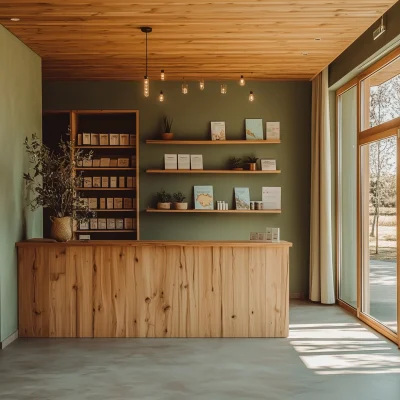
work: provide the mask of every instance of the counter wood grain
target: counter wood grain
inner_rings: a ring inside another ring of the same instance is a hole
[[[231,242],[120,242],[97,241],[90,242],[48,243],[18,242],[19,304],[19,336],[24,337],[284,337],[288,336],[289,268],[289,243]]]

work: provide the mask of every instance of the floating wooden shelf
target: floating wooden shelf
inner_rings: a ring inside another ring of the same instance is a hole
[[[249,145],[264,144],[278,144],[282,142],[279,140],[227,140],[223,141],[201,140],[146,140],[146,144],[167,145],[240,145],[245,144]]]
[[[218,213],[227,214],[231,213],[250,214],[280,214],[282,210],[200,210],[196,209],[180,210],[170,209],[172,210],[162,210],[158,209],[148,208],[145,212],[152,213]]]
[[[114,230],[111,229],[107,230],[78,230],[74,232],[76,233],[121,233],[136,232],[136,230]]]
[[[136,209],[92,209],[89,211],[100,212],[136,212]]]
[[[120,171],[127,170],[136,170],[136,168],[128,167],[89,167],[85,168],[79,167],[74,169],[78,170],[95,171],[101,170],[104,171],[118,170]]]
[[[150,174],[280,174],[282,170],[273,170],[263,171],[259,170],[255,171],[245,170],[240,171],[232,170],[165,170],[153,169],[149,169],[145,171]]]
[[[132,149],[136,148],[136,146],[128,145],[120,145],[104,146],[96,145],[98,146],[90,145],[84,145],[80,146],[75,146],[75,148],[82,149],[119,149],[117,148],[124,149]]]
[[[76,188],[77,191],[134,191],[137,189],[135,188],[101,188],[95,187],[89,188],[85,188],[79,187],[81,188]]]

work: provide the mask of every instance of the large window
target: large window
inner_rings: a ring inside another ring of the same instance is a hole
[[[397,188],[400,178],[398,167],[400,159],[400,48],[390,55],[384,58],[337,92],[337,243],[338,297],[340,304],[356,311],[359,318],[399,344],[398,327],[400,312],[400,291],[398,283],[399,267],[397,261],[399,252],[397,239],[400,231],[397,222],[399,203]]]

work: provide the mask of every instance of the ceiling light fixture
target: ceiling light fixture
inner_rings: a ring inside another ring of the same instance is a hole
[[[148,68],[148,52],[147,47],[148,49],[147,39],[147,35],[152,32],[152,28],[150,27],[140,27],[141,31],[146,34],[146,72],[144,78],[144,95],[145,97],[149,97],[149,87]]]
[[[163,91],[160,91],[159,97],[159,101],[162,102],[164,101],[164,96]]]
[[[249,97],[249,101],[252,102],[254,101],[254,96],[253,91],[250,91]]]
[[[221,94],[226,94],[227,92],[227,85],[225,84],[221,84]]]
[[[187,93],[188,95],[188,84],[183,81],[182,88],[182,93],[186,95]]]
[[[243,76],[244,75],[241,75],[240,80],[239,82],[240,86],[245,86],[245,80]]]
[[[205,86],[204,80],[203,79],[199,81],[199,86],[200,90],[204,90]]]
[[[9,19],[12,20],[10,21],[16,22],[20,21],[20,18],[16,18],[14,17]]]
[[[165,74],[163,68],[161,71],[161,81],[164,81],[165,79]]]

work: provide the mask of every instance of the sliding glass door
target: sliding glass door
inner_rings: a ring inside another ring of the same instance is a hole
[[[361,312],[370,317],[394,332],[398,331],[397,320],[397,209],[397,135],[393,136],[390,131],[380,136],[388,136],[378,140],[367,143],[361,146],[360,161],[361,191],[361,210],[362,266],[361,274],[362,282],[362,303]]]
[[[400,293],[398,278],[400,269],[398,263],[398,239],[400,230],[397,221],[400,203],[397,189],[400,183],[400,172],[398,168],[400,158],[400,47],[337,91],[337,174],[336,199],[337,279],[338,287],[337,296],[339,304],[355,314],[362,320],[399,345]]]

